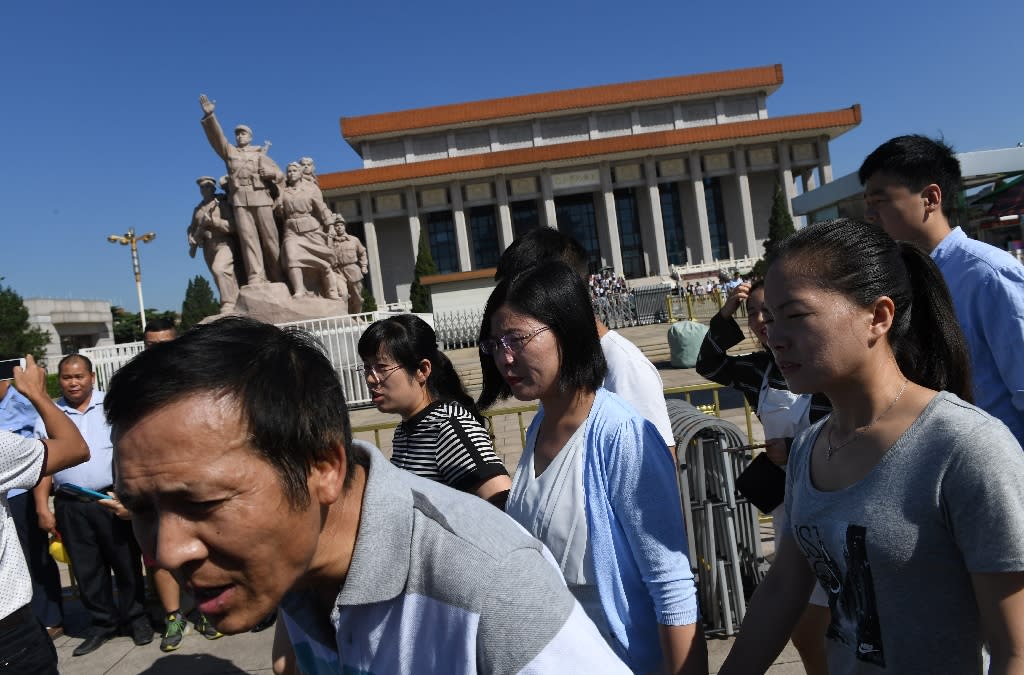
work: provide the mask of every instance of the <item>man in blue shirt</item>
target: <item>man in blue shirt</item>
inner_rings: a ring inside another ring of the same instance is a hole
[[[62,592],[59,573],[56,563],[49,553],[47,533],[38,527],[35,501],[30,491],[12,488],[7,494],[9,506],[24,556],[28,566],[33,585],[32,604],[33,615],[46,627],[51,638],[59,637],[63,632]],[[0,429],[11,432],[25,438],[32,438],[38,415],[30,401],[13,387],[9,381],[0,381]]]
[[[1006,424],[1020,443],[1024,444],[1024,344],[1024,266],[1006,252],[968,237],[959,227],[951,228],[949,220],[961,186],[960,165],[951,148],[943,143],[917,134],[891,139],[871,153],[860,167],[859,177],[864,189],[866,219],[882,226],[893,239],[915,243],[930,253],[949,287],[957,317],[966,339],[971,358],[974,403]]]
[[[117,517],[95,501],[82,502],[61,493],[59,487],[67,483],[105,493],[112,489],[112,442],[103,409],[103,392],[94,389],[94,376],[91,362],[84,356],[75,354],[62,358],[58,368],[62,396],[56,403],[80,431],[90,449],[91,456],[88,462],[59,472],[41,482],[34,490],[40,527],[51,532],[59,528],[78,582],[83,604],[91,615],[92,623],[88,636],[73,652],[73,656],[80,656],[96,650],[121,630],[131,635],[135,643],[141,645],[152,641],[154,633],[144,608],[140,550],[133,535],[131,523]],[[54,498],[55,515],[49,510],[48,499],[51,483],[57,491]],[[111,571],[117,580],[118,600],[115,604],[110,578]],[[45,427],[36,431],[45,437]]]

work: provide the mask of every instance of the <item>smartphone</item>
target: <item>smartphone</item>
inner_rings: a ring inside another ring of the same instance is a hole
[[[56,490],[61,495],[83,502],[90,502],[105,499],[110,499],[109,495],[73,484],[69,483],[64,483]]]
[[[26,366],[26,362],[24,358],[0,361],[0,380],[9,380],[14,378],[14,366],[20,366],[23,370]]]

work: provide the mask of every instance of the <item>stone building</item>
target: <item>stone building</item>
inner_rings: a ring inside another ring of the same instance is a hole
[[[610,268],[629,279],[666,276],[675,265],[703,266],[761,257],[775,185],[781,184],[790,198],[832,180],[828,141],[860,124],[860,107],[769,118],[766,99],[784,83],[781,64],[730,71],[689,75],[342,118],[341,135],[363,159],[363,169],[321,175],[320,184],[329,203],[346,217],[352,231],[366,243],[370,262],[370,286],[378,302],[406,301],[421,229],[426,228],[431,251],[440,272],[460,278],[484,277],[514,237],[536,226],[556,227],[576,237],[588,251],[592,270]]]
[[[26,298],[23,302],[29,313],[29,322],[32,327],[37,327],[48,332],[50,337],[45,356],[51,372],[55,372],[54,368],[63,355],[77,352],[82,349],[100,346],[110,346],[114,344],[113,325],[111,306],[108,301],[43,298]]]

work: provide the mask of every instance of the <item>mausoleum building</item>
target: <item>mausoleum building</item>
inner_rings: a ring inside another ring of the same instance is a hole
[[[349,221],[349,231],[364,241],[368,252],[371,289],[380,303],[407,300],[421,229],[426,229],[431,251],[440,273],[462,278],[486,276],[514,237],[544,225],[568,232],[586,247],[593,272],[608,267],[630,280],[669,275],[673,266],[709,267],[762,256],[773,193],[778,183],[790,198],[832,180],[828,141],[860,124],[860,106],[769,118],[766,99],[784,83],[781,64],[737,70],[690,75],[343,118],[340,133],[363,160],[363,168],[319,176],[326,201]]]

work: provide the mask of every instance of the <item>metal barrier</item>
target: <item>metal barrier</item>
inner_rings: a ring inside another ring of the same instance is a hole
[[[358,357],[357,344],[360,336],[367,326],[374,321],[406,311],[401,307],[389,306],[383,310],[367,313],[276,324],[280,327],[292,326],[300,328],[314,335],[323,345],[329,359],[340,377],[347,402],[351,405],[366,405],[372,401],[363,378],[358,371],[362,360]],[[88,348],[78,351],[93,362],[98,388],[105,390],[113,373],[144,349],[143,342],[139,341],[110,346]],[[430,315],[419,314],[426,322],[433,323]]]

